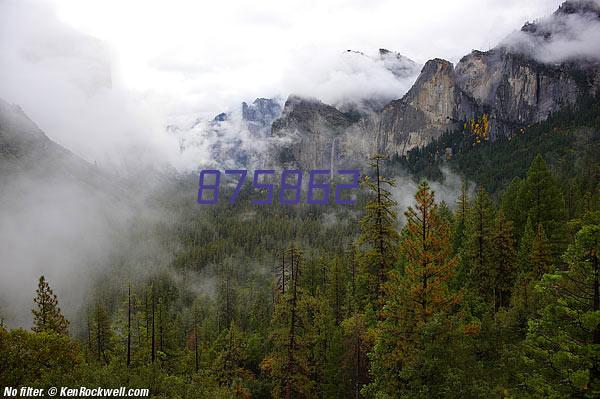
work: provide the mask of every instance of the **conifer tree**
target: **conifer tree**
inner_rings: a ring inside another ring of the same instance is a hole
[[[502,209],[497,215],[491,235],[491,264],[493,268],[492,273],[494,277],[494,283],[492,288],[494,295],[494,307],[496,311],[501,307],[508,307],[511,293],[516,277],[516,264],[515,266],[516,254],[512,231],[512,222],[505,219]]]
[[[472,206],[468,214],[466,233],[466,241],[463,253],[463,259],[464,265],[469,277],[469,285],[480,295],[490,303],[494,302],[493,288],[494,282],[491,247],[491,236],[494,219],[494,214],[493,205],[487,192],[481,186],[478,190]]]
[[[520,200],[520,194],[525,181],[516,176],[510,183],[502,195],[500,201],[500,207],[504,214],[507,220],[513,221],[514,234],[516,239],[520,240],[527,219],[526,210]]]
[[[578,232],[574,244],[570,245],[564,257],[568,266],[568,270],[546,274],[538,286],[538,290],[543,296],[547,304],[538,318],[530,321],[525,347],[527,356],[535,366],[529,369],[525,381],[534,391],[535,396],[554,397],[600,397],[600,266],[597,253],[600,248],[600,225],[586,225]]]
[[[530,262],[530,258],[532,245],[535,234],[531,220],[531,218],[527,218],[527,221],[525,225],[524,231],[522,235],[517,254],[517,267],[519,273],[529,273],[532,269]]]
[[[374,382],[369,389],[382,395],[390,395],[395,398],[410,384],[413,378],[420,379],[418,370],[425,359],[419,357],[420,353],[439,339],[442,331],[448,332],[451,328],[446,316],[459,299],[457,294],[450,292],[447,282],[452,275],[458,259],[452,255],[449,226],[441,221],[438,214],[434,194],[427,183],[423,181],[418,188],[415,207],[409,207],[405,214],[407,219],[401,249],[405,260],[404,275],[393,274],[394,279],[386,286],[386,302],[381,312],[382,317],[376,328],[376,342],[372,357],[372,369]],[[425,340],[423,333],[433,319],[444,326],[435,333],[430,332]]]
[[[64,317],[58,304],[58,298],[53,292],[43,275],[39,278],[38,287],[36,291],[36,296],[33,303],[37,306],[32,311],[34,318],[34,324],[32,330],[35,332],[53,332],[59,334],[68,335],[68,327],[69,323]]]
[[[302,254],[298,246],[292,245],[285,256],[290,262],[289,288],[286,293],[280,296],[273,317],[273,322],[275,329],[272,336],[273,351],[261,361],[261,368],[273,377],[276,382],[273,392],[273,397],[296,398],[309,397],[312,390],[313,382],[311,378],[309,356],[310,352],[312,321],[310,316],[316,312],[316,304],[311,296],[306,293],[299,284],[303,260]]]
[[[109,313],[107,307],[98,302],[93,312],[90,316],[92,322],[91,325],[92,330],[91,334],[93,342],[93,351],[98,361],[108,364],[110,359],[109,354],[112,348],[112,337],[113,335]]]
[[[469,205],[468,182],[463,178],[461,182],[461,191],[456,203],[457,207],[454,222],[454,229],[453,246],[456,253],[463,246],[464,242],[464,238],[467,218],[469,210]]]
[[[535,279],[539,278],[545,273],[549,271],[552,267],[553,260],[550,249],[550,246],[546,237],[542,224],[539,224],[535,235],[532,242],[529,260],[531,266],[531,270]]]
[[[380,163],[383,158],[380,154],[372,157],[373,161],[371,165],[375,170],[375,182],[367,177],[363,180],[364,187],[372,194],[372,199],[367,203],[364,216],[360,219],[360,235],[358,239],[358,244],[361,250],[360,255],[361,274],[360,275],[362,284],[366,286],[366,301],[377,308],[382,304],[383,286],[387,279],[388,273],[395,263],[397,258],[397,248],[399,237],[395,227],[397,216],[393,208],[396,204],[389,190],[394,187],[395,182],[382,176],[380,169]]]
[[[563,195],[559,187],[542,157],[539,155],[533,160],[528,172],[527,176],[519,195],[519,205],[526,213],[535,228],[540,224],[548,234],[549,245],[554,262],[559,263],[561,255],[566,248],[566,227],[565,223],[566,213]]]
[[[346,299],[346,277],[343,263],[339,257],[334,257],[329,263],[326,275],[326,296],[328,300],[328,303],[333,312],[334,318],[337,325],[341,323],[344,315]]]

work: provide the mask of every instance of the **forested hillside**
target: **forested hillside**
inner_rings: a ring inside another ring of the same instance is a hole
[[[32,307],[35,322],[32,331],[0,328],[0,386],[148,386],[155,397],[184,398],[365,398],[600,397],[600,271],[598,261],[600,230],[598,131],[598,99],[590,99],[506,138],[491,142],[466,123],[464,131],[448,133],[426,147],[389,161],[375,157],[365,175],[356,206],[250,206],[251,189],[243,189],[235,205],[199,206],[194,201],[197,187],[194,175],[181,178],[149,199],[171,217],[151,223],[141,221],[128,232],[132,239],[149,247],[147,254],[115,256],[111,268],[100,275],[88,295],[83,316],[69,326],[51,289],[52,282],[41,277]],[[420,177],[439,178],[442,165],[464,175],[463,189],[456,204],[440,203],[425,179],[418,187],[412,208],[398,209],[393,198],[393,175],[400,165]],[[154,253],[169,254],[170,267],[155,268]]]

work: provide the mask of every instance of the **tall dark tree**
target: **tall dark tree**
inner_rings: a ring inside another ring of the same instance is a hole
[[[68,329],[69,323],[64,317],[58,304],[58,298],[53,292],[43,275],[39,279],[38,286],[34,300],[35,307],[32,311],[34,318],[34,324],[32,330],[36,332],[52,332],[65,335],[68,335]]]
[[[393,199],[390,190],[395,185],[394,181],[381,176],[381,162],[384,156],[376,155],[372,160],[371,166],[375,169],[375,182],[367,176],[363,181],[364,186],[372,196],[371,200],[367,203],[364,216],[360,220],[360,234],[358,241],[360,252],[361,279],[366,288],[367,301],[376,307],[381,306],[383,299],[383,285],[387,280],[389,271],[396,262],[399,236],[395,228],[397,215],[394,209],[396,203]]]
[[[522,187],[519,195],[518,206],[526,212],[526,217],[530,218],[534,228],[541,224],[545,232],[549,232],[548,237],[551,252],[554,263],[559,263],[561,255],[566,248],[567,239],[565,219],[566,221],[566,212],[564,199],[561,190],[542,157],[539,154],[533,161],[530,167],[525,181]]]
[[[515,281],[517,272],[516,265],[516,253],[512,230],[512,222],[505,219],[503,211],[501,209],[497,214],[491,234],[490,245],[491,243],[491,262],[493,278],[493,285],[491,288],[493,292],[494,302],[494,307],[496,311],[501,307],[507,308],[509,305],[511,292]]]
[[[376,396],[385,397],[399,397],[407,392],[408,387],[417,381],[426,384],[428,371],[419,371],[422,365],[430,361],[420,356],[428,347],[444,337],[452,327],[447,316],[460,297],[448,289],[448,281],[452,275],[457,263],[457,258],[452,255],[452,246],[450,240],[450,226],[442,221],[438,214],[434,194],[427,183],[423,182],[419,187],[415,197],[417,203],[405,213],[407,221],[404,231],[401,247],[405,263],[404,274],[394,274],[392,279],[386,286],[386,301],[381,313],[382,317],[376,328],[376,342],[374,350],[371,355],[373,382],[368,389]],[[428,330],[432,319],[438,327],[435,332]]]
[[[273,351],[261,361],[261,368],[270,375],[276,382],[273,392],[273,397],[294,398],[301,398],[310,397],[312,390],[312,381],[309,359],[311,344],[310,332],[314,326],[310,316],[315,313],[317,307],[312,297],[301,288],[299,283],[301,274],[303,257],[301,251],[296,245],[292,245],[288,251],[286,257],[290,263],[290,273],[289,288],[286,293],[279,298],[273,317],[274,331],[272,337]]]
[[[568,266],[567,270],[546,274],[538,287],[547,304],[538,318],[530,321],[529,330],[525,344],[526,354],[536,367],[529,368],[525,381],[532,389],[536,397],[576,397],[587,398],[600,397],[600,266],[598,256],[600,245],[600,225],[587,225],[580,230],[574,243],[568,249],[564,257]]]
[[[467,218],[466,238],[466,242],[464,247],[462,260],[466,271],[469,276],[469,285],[480,295],[490,303],[494,303],[494,296],[493,291],[494,281],[491,246],[491,236],[494,223],[494,211],[493,204],[489,195],[481,186],[477,192]]]

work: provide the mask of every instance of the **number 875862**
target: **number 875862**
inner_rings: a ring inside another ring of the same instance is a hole
[[[324,205],[329,203],[330,195],[332,188],[329,182],[330,170],[313,170],[308,173],[308,181],[306,201],[309,204]],[[295,205],[300,203],[302,190],[303,177],[304,173],[299,170],[285,170],[281,173],[279,196],[279,203],[283,205]],[[221,175],[220,170],[201,170],[199,178],[198,204],[216,204],[219,200],[219,190]],[[360,172],[357,168],[350,170],[338,170],[335,174],[348,177],[349,182],[335,184],[335,203],[342,205],[355,205],[355,199],[343,199],[343,191],[358,189]],[[251,184],[257,190],[266,190],[266,199],[253,199],[252,204],[272,204],[275,184],[264,182],[271,176],[275,176],[275,170],[255,170]],[[247,178],[247,170],[224,170],[225,175],[237,175],[238,179],[236,187],[229,199],[230,205],[235,202]],[[214,176],[214,183],[206,183],[206,176]],[[315,194],[321,192],[320,198]]]

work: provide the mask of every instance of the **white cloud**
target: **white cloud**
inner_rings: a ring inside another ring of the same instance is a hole
[[[156,152],[164,159],[178,162],[178,142],[164,132],[165,125],[200,118],[206,119],[258,97],[286,96],[292,92],[316,96],[327,102],[341,101],[349,97],[372,96],[401,97],[411,81],[397,81],[375,61],[367,59],[351,59],[342,51],[352,49],[371,54],[382,48],[398,51],[420,63],[436,56],[455,61],[474,48],[487,49],[529,19],[551,13],[561,0],[535,0],[525,3],[515,0],[464,0],[453,2],[430,0],[415,2],[347,0],[270,0],[258,2],[227,0],[216,2],[174,0],[168,1],[112,0],[4,0],[0,4],[0,74],[0,97],[20,105],[52,138],[91,161],[109,162],[135,150],[152,160]]]
[[[514,51],[526,53],[531,55],[541,62],[550,63],[558,63],[574,59],[600,61],[600,22],[596,13],[572,14],[565,14],[561,13],[540,19],[535,22],[536,33],[517,31],[508,36],[502,43]]]

